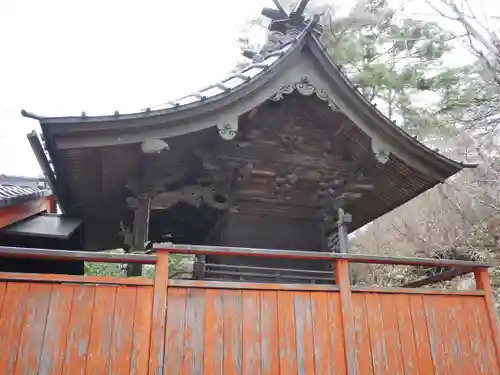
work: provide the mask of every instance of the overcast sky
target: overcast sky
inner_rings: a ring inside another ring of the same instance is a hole
[[[232,70],[241,55],[236,41],[241,28],[247,19],[257,16],[263,6],[272,6],[271,0],[199,0],[195,1],[151,0],[132,1],[122,0],[93,0],[79,1],[57,0],[0,0],[0,174],[39,175],[39,167],[25,138],[26,134],[38,125],[35,120],[25,119],[20,116],[21,108],[43,115],[78,115],[84,110],[88,114],[110,114],[117,110],[125,112],[156,105],[191,92],[222,78]]]
[[[143,0],[139,1],[117,0],[18,0],[14,1],[0,0],[0,174],[39,175],[39,167],[24,136],[38,125],[35,120],[25,119],[20,116],[21,108],[42,115],[77,115],[84,111],[89,115],[133,111],[160,104],[193,91],[222,78],[232,70],[241,54],[236,41],[246,20],[256,17],[264,6],[272,7],[272,0]]]

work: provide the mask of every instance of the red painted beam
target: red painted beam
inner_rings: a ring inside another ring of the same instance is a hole
[[[4,207],[0,208],[0,229],[45,211],[50,212],[50,210],[53,205],[52,203],[54,200],[53,196],[49,196],[45,197],[41,197],[28,201],[22,203]]]

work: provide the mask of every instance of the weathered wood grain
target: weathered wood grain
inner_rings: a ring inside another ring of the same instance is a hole
[[[355,342],[357,353],[358,366],[360,374],[373,374],[373,367],[371,353],[370,338],[367,319],[367,314],[365,298],[365,294],[353,294],[353,309],[355,333]]]
[[[334,375],[342,375],[347,374],[347,367],[345,359],[345,343],[343,330],[342,311],[340,293],[329,293],[326,295],[328,304],[327,308],[328,312],[329,326],[332,349],[331,355],[333,359],[334,369]]]
[[[242,325],[243,335],[242,342],[243,348],[242,369],[242,373],[246,375],[261,375],[262,368],[261,363],[262,360],[261,345],[262,334],[261,329],[261,292],[257,291],[242,291]]]
[[[169,288],[168,293],[168,302],[167,317],[165,333],[165,353],[164,368],[163,372],[154,372],[154,374],[163,374],[176,375],[180,374],[183,366],[183,361],[185,360],[184,351],[184,338],[186,315],[186,300],[187,290],[182,288]]]
[[[113,375],[129,375],[130,371],[130,354],[132,350],[134,327],[134,317],[137,289],[132,287],[121,286],[117,288],[110,347],[109,362],[109,367],[112,371]]]
[[[27,300],[29,294],[30,284],[7,283],[3,300],[3,306],[0,318],[0,347],[4,350],[0,358],[0,373],[7,375],[12,375],[14,372],[14,368],[17,359],[21,335],[21,331],[23,326]]]
[[[188,290],[186,298],[186,317],[184,335],[184,357],[183,366],[181,374],[188,375],[203,375],[203,360],[204,344],[203,333],[205,329],[205,290]]]
[[[403,372],[402,354],[400,342],[400,334],[405,334],[405,331],[400,332],[398,327],[397,316],[393,297],[388,295],[380,295],[380,299],[382,314],[383,326],[383,330],[388,358],[389,372],[395,374],[402,374]]]
[[[54,285],[52,291],[43,344],[38,373],[40,375],[60,375],[62,370],[64,359],[64,355],[66,348],[66,340],[71,311],[74,287],[70,285]]]
[[[310,293],[313,325],[313,341],[315,368],[316,375],[334,375],[334,365],[332,361],[333,359],[331,355],[332,351],[332,339],[330,334],[328,315],[328,305],[326,293]]]
[[[242,342],[242,306],[241,291],[235,290],[230,291],[228,290],[223,292],[223,317],[224,321],[223,332],[223,363],[224,375],[242,375],[242,355],[243,351]]]
[[[223,375],[223,325],[224,323],[223,316],[222,295],[219,290],[207,289],[206,292],[205,317],[204,348],[204,374]]]
[[[396,315],[396,321],[399,334],[399,340],[402,359],[402,366],[406,375],[416,375],[420,374],[418,366],[417,350],[416,345],[416,339],[414,333],[414,329],[412,321],[410,305],[410,296],[406,295],[396,295],[387,302],[394,304]],[[420,326],[418,329],[422,329]]]
[[[422,375],[435,375],[429,335],[428,324],[424,308],[423,297],[421,296],[415,295],[413,296],[409,296],[410,304],[410,308],[413,330],[417,352],[418,372]]]
[[[90,335],[94,305],[95,293],[95,286],[87,285],[89,286],[80,286],[74,289],[71,307],[67,334],[66,335],[66,347],[61,375],[80,375],[85,374],[86,364],[88,356]]]
[[[261,324],[261,353],[262,357],[261,361],[262,375],[270,375],[279,374],[279,350],[278,305],[278,294],[274,291],[266,291],[261,293],[261,312],[260,316]]]
[[[296,337],[298,374],[301,375],[314,375],[315,373],[313,330],[312,311],[310,296],[310,292],[297,292],[294,297],[295,309],[295,315]]]
[[[279,319],[278,323],[279,327],[279,348],[280,370],[281,374],[297,374],[298,372],[297,353],[295,327],[295,315],[294,292],[280,291],[278,294],[278,313]]]
[[[51,295],[52,285],[31,284],[29,290],[24,311],[23,323],[17,358],[14,371],[14,375],[23,375],[31,373],[37,373],[39,368],[39,363],[45,331]]]
[[[0,374],[15,375],[118,375],[169,374],[258,375],[297,374],[346,375],[354,373],[373,375],[500,374],[494,336],[488,311],[488,303],[484,295],[442,294],[414,294],[368,290],[349,293],[353,336],[352,343],[346,342],[346,307],[339,291],[291,289],[280,290],[241,288],[210,288],[168,285],[164,277],[159,292],[163,306],[155,301],[153,285],[113,285],[51,282],[48,278],[44,282],[14,281],[0,282],[0,346],[3,350],[0,360]],[[342,289],[346,284],[345,274],[337,273]],[[158,314],[155,319],[154,308],[156,303]],[[352,346],[346,355],[347,344]],[[160,327],[161,331],[155,333],[155,327]],[[158,360],[158,350],[162,357]]]
[[[112,339],[112,335],[117,287],[111,286],[101,286],[96,287],[89,344],[85,375],[107,375],[110,370],[110,355]]]
[[[130,357],[130,375],[142,375],[147,374],[149,363],[149,353],[152,323],[151,325],[153,302],[153,288],[149,287],[139,287],[137,290],[134,316],[134,320],[132,338],[133,339]]]

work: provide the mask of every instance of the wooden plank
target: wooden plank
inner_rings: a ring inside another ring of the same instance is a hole
[[[395,307],[394,296],[381,294],[380,297],[380,301],[382,309],[383,330],[383,334],[385,341],[387,353],[389,369],[390,369],[389,373],[394,374],[400,374],[404,373],[400,340],[400,335]],[[401,333],[406,334],[404,330]]]
[[[262,359],[261,348],[261,305],[261,292],[257,291],[249,291],[247,290],[242,292],[242,315],[243,348],[242,373],[246,375],[261,375],[262,369],[261,363]]]
[[[71,275],[49,274],[18,273],[12,273],[0,272],[0,280],[13,281],[27,281],[37,283],[35,282],[56,283],[95,284],[128,285],[153,285],[153,281],[145,278],[123,278],[108,276],[77,276]]]
[[[450,342],[451,356],[451,373],[459,375],[461,374],[466,375],[477,373],[474,368],[474,364],[471,352],[470,344],[468,339],[468,334],[465,321],[469,318],[462,311],[460,297],[455,297],[445,296],[442,297],[445,308],[444,320],[443,324],[445,328],[445,332],[448,342]]]
[[[21,332],[23,325],[23,318],[25,314],[26,304],[27,298],[29,294],[29,284],[19,283],[7,283],[3,304],[3,308],[0,318],[0,348],[3,348],[0,357],[0,374],[12,375],[13,373],[16,360],[21,336]]]
[[[352,298],[348,262],[345,260],[338,260],[334,263],[335,273],[335,278],[336,282],[339,286],[340,290],[341,312],[344,338],[345,358],[347,369],[347,373],[350,375],[357,375],[359,372],[357,366],[358,361],[357,358],[357,353],[354,346],[355,341],[354,326],[354,319],[352,310]]]
[[[242,344],[242,316],[241,291],[228,290],[223,292],[223,309],[224,313],[223,342],[223,363],[224,375],[237,375],[242,374],[242,355],[243,351]]]
[[[188,290],[186,300],[186,317],[184,335],[184,361],[182,370],[182,374],[188,375],[193,374],[203,374],[203,368],[204,343],[205,321],[205,291],[201,290]]]
[[[345,358],[345,343],[343,333],[342,310],[341,302],[339,293],[327,293],[328,312],[329,326],[329,330],[332,350],[331,355],[333,359],[334,368],[334,375],[342,375],[347,374],[347,368]]]
[[[316,292],[314,293],[310,293],[313,325],[313,341],[315,368],[316,375],[333,375],[334,367],[332,355],[332,347],[329,327],[327,293],[323,292]]]
[[[1,314],[3,306],[3,302],[6,292],[7,283],[5,282],[0,282],[0,316],[1,318]]]
[[[166,324],[164,360],[164,367],[163,372],[154,372],[153,374],[177,375],[181,373],[184,357],[184,338],[186,315],[186,302],[187,290],[182,288],[168,288],[168,304]]]
[[[0,256],[3,257],[30,259],[41,259],[64,260],[77,260],[91,262],[120,263],[156,264],[156,255],[130,254],[121,254],[100,252],[86,251],[55,250],[49,249],[13,247],[0,246]]]
[[[274,291],[265,291],[261,293],[261,312],[260,316],[261,322],[261,335],[262,375],[272,375],[279,374],[279,341],[278,308],[277,304],[278,300],[278,294]]]
[[[222,295],[223,292],[215,289],[206,289],[205,321],[204,344],[205,351],[204,356],[204,374],[223,375],[223,318]]]
[[[418,372],[421,375],[434,375],[435,373],[431,351],[429,334],[423,301],[423,296],[415,295],[408,296],[410,304],[410,310],[411,316],[417,356]]]
[[[239,282],[232,281],[228,282],[222,281],[210,281],[188,280],[178,280],[170,279],[168,285],[172,287],[199,288],[208,289],[220,289],[243,290],[272,290],[276,291],[280,290],[299,291],[337,291],[340,289],[335,285],[325,285],[303,284],[289,284],[267,283],[261,283]]]
[[[23,324],[18,352],[18,357],[15,366],[14,375],[22,375],[30,373],[38,373],[39,363],[46,326],[52,286],[48,285],[39,285],[31,284],[27,298],[24,313]]]
[[[315,373],[314,349],[312,312],[310,296],[310,292],[294,292],[295,314],[296,339],[298,371],[298,375],[314,375]]]
[[[279,345],[280,373],[284,375],[287,374],[298,374],[297,354],[295,330],[295,315],[294,292],[286,291],[278,291],[278,314],[279,320],[278,324],[279,336]]]
[[[384,264],[391,265],[411,265],[437,267],[437,266],[451,268],[459,267],[484,268],[490,267],[489,264],[477,262],[415,257],[401,257],[379,256],[354,254],[340,253],[333,253],[309,251],[298,251],[278,250],[229,247],[202,246],[182,245],[174,245],[169,243],[167,244],[155,244],[154,247],[157,251],[167,251],[171,253],[206,255],[221,255],[256,257],[267,258],[290,259],[329,260],[329,261],[340,260],[345,260],[351,263]]]
[[[482,303],[478,304],[477,300],[469,298],[462,298],[461,300],[462,308],[467,318],[466,322],[469,335],[468,339],[469,339],[474,366],[477,374],[489,374],[494,371],[491,367],[489,357],[490,357],[485,349],[487,342],[483,339],[481,329],[481,317],[486,311],[480,307],[482,307]]]
[[[149,363],[149,351],[151,331],[151,325],[153,302],[153,288],[149,287],[138,287],[137,290],[134,317],[134,324],[132,350],[130,357],[130,375],[142,375],[147,374]]]
[[[68,326],[70,318],[74,287],[69,285],[53,285],[50,300],[50,304],[46,325],[46,329],[43,344],[41,357],[38,375],[60,375],[62,371],[65,349],[66,351],[66,342]]]
[[[468,296],[473,296],[480,297],[484,296],[484,291],[480,290],[462,291],[453,291],[437,289],[421,288],[379,288],[360,286],[352,286],[352,292],[355,293],[360,292],[365,293],[406,294],[411,295],[411,294],[434,295],[445,295]]]
[[[446,337],[443,337],[443,332],[441,324],[440,305],[439,297],[435,296],[424,296],[423,299],[424,307],[429,335],[430,345],[433,360],[435,375],[448,374],[450,370],[449,362],[445,350],[445,343]]]
[[[368,314],[368,323],[370,339],[373,368],[375,375],[386,375],[391,373],[389,369],[388,354],[386,344],[384,337],[384,330],[382,314],[383,314],[381,304],[380,295],[376,294],[368,294],[365,296],[366,300],[366,307]]]
[[[130,371],[131,356],[133,339],[134,325],[134,317],[137,288],[132,286],[121,286],[117,288],[113,322],[111,340],[109,366],[112,371],[113,375],[129,375]]]
[[[61,375],[80,375],[85,374],[86,362],[88,356],[90,335],[92,320],[92,314],[94,306],[95,290],[95,286],[75,286],[72,301],[67,334],[67,340],[62,370]]]
[[[419,374],[417,351],[417,349],[415,345],[416,341],[414,334],[414,329],[412,321],[410,305],[410,295],[395,295],[397,296],[392,296],[397,318],[397,326],[399,334],[399,339],[402,356],[402,363],[405,375]]]
[[[168,263],[168,253],[159,253],[155,271],[155,277],[153,303],[153,309],[151,327],[151,338],[149,355],[150,359],[148,369],[148,374],[153,375],[164,373],[165,348],[166,332],[165,334],[167,315],[168,291],[168,278],[169,274]]]
[[[481,336],[481,357],[484,358],[486,371],[487,374],[499,374],[498,361],[496,355],[496,350],[491,329],[488,313],[488,309],[486,301],[482,300],[484,302],[475,304],[475,312],[473,312],[475,319],[474,323],[478,325]]]
[[[106,375],[110,370],[110,350],[112,338],[112,333],[117,287],[111,286],[96,286],[95,294],[94,307],[92,315],[92,321],[86,366],[86,375]]]
[[[500,329],[496,309],[495,303],[493,299],[493,292],[490,280],[490,277],[487,269],[482,270],[476,270],[475,273],[476,287],[483,290],[485,294],[484,296],[487,312],[491,334],[495,349],[495,354],[498,371],[500,371]]]
[[[355,333],[355,343],[357,350],[358,367],[360,374],[373,374],[373,369],[370,339],[367,317],[366,303],[364,294],[353,294],[353,309]]]
[[[469,268],[455,268],[445,271],[433,276],[425,278],[403,285],[404,288],[418,288],[424,286],[433,284],[439,282],[450,280],[457,277],[473,272],[473,268],[467,267]]]

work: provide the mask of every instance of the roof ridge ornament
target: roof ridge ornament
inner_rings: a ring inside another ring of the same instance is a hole
[[[300,81],[291,84],[287,84],[281,87],[274,95],[270,97],[270,100],[277,102],[281,100],[286,96],[296,91],[302,95],[307,96],[311,96],[314,94],[320,99],[327,102],[329,107],[333,111],[340,111],[339,107],[335,103],[332,98],[330,98],[324,90],[315,86],[311,84],[309,78],[306,76],[302,76]]]
[[[252,59],[252,62],[259,62],[264,60],[269,54],[282,48],[291,43],[305,30],[309,28],[315,35],[320,35],[322,31],[322,27],[318,22],[320,17],[316,15],[311,19],[307,19],[303,14],[309,0],[301,0],[289,15],[281,5],[278,0],[272,0],[278,9],[264,8],[260,14],[272,20],[268,28],[268,34],[266,42],[259,51],[244,50],[243,55],[248,58]]]

